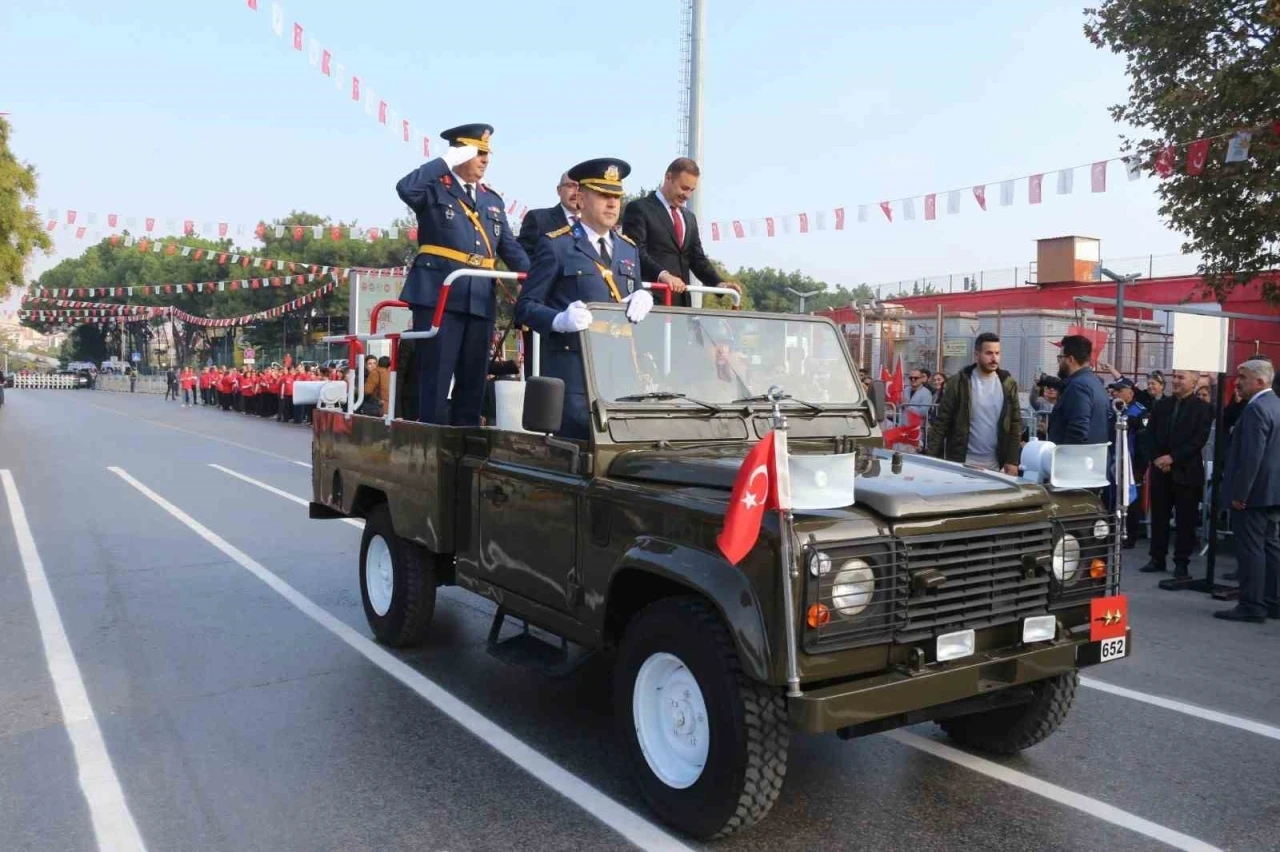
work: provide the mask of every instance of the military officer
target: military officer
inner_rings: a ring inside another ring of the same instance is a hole
[[[419,246],[400,298],[412,306],[413,330],[429,330],[443,281],[451,272],[468,267],[492,270],[499,257],[511,271],[527,272],[530,260],[511,232],[501,196],[481,182],[489,162],[491,125],[469,124],[442,131],[441,136],[450,143],[442,157],[429,161],[397,183],[398,196],[417,214]],[[452,284],[438,334],[430,340],[418,341],[419,421],[462,426],[479,426],[495,315],[495,288],[493,279],[461,277]],[[448,403],[451,378],[454,384],[452,411]]]
[[[546,234],[537,243],[531,268],[516,303],[516,321],[541,334],[541,374],[565,381],[565,404],[560,434],[567,438],[588,439],[590,430],[579,338],[582,332],[593,328],[593,316],[585,304],[593,302],[627,303],[626,317],[634,324],[642,321],[654,304],[650,293],[640,288],[638,249],[629,238],[613,230],[619,219],[624,180],[631,167],[620,159],[602,158],[584,162],[570,169],[567,176],[579,184],[580,220],[575,224]],[[629,333],[624,344],[628,359],[632,352]]]

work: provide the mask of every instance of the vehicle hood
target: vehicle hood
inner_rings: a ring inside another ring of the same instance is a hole
[[[1039,486],[999,474],[919,455],[901,454],[899,466],[893,463],[894,454],[884,450],[865,451],[860,455],[853,497],[849,504],[870,510],[885,518],[896,519],[973,512],[1032,509],[1049,503],[1048,494]],[[742,447],[733,452],[637,450],[619,455],[610,466],[608,476],[630,480],[716,489],[730,491],[743,460]]]

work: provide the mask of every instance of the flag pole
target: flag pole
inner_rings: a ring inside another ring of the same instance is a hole
[[[1122,546],[1125,534],[1129,496],[1130,461],[1127,438],[1128,423],[1127,408],[1118,398],[1113,404],[1116,413],[1115,434],[1115,457],[1114,494],[1115,500],[1114,511],[1115,527],[1112,545],[1112,556],[1115,568],[1116,585],[1119,589],[1123,554]]]
[[[789,697],[802,697],[799,683],[796,611],[793,586],[800,576],[792,546],[793,518],[787,449],[787,421],[780,408],[780,402],[784,395],[780,387],[772,386],[767,393],[773,407],[774,471],[779,532],[779,546],[784,614],[787,691]]]

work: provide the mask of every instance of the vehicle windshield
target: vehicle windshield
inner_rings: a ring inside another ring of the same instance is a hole
[[[596,320],[586,334],[596,395],[607,402],[651,401],[656,405],[686,405],[679,398],[720,406],[767,394],[771,387],[778,386],[798,404],[846,406],[862,402],[862,391],[850,367],[844,342],[831,324],[802,317],[791,319],[732,313],[696,314],[655,309],[643,323],[629,324],[621,307],[592,305]]]

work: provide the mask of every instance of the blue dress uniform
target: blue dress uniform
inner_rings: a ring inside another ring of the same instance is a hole
[[[606,277],[601,255],[580,223],[547,234],[538,240],[531,268],[516,303],[515,320],[541,334],[540,370],[542,375],[562,379],[565,384],[565,401],[560,436],[586,440],[591,432],[581,351],[581,332],[563,333],[553,331],[553,319],[573,302],[619,302],[640,288],[638,249],[630,239],[617,232],[612,233],[612,256],[607,267],[613,286]],[[624,323],[620,328],[610,329],[615,334],[621,333],[616,346],[593,346],[593,357],[598,361],[615,356],[625,358],[629,363],[634,358],[630,327]],[[578,176],[571,170],[570,177],[591,189],[591,178]],[[610,173],[617,185],[617,194],[621,196],[621,183],[616,169]],[[617,164],[630,171],[622,161],[606,160],[589,163]]]
[[[476,202],[471,203],[464,186],[443,158],[433,159],[397,182],[397,194],[417,215],[419,248],[400,297],[413,308],[413,330],[429,330],[442,283],[449,274],[462,268],[494,269],[499,257],[511,271],[528,271],[529,258],[513,236],[505,214],[503,198],[482,183],[475,184]],[[452,284],[438,335],[419,344],[419,421],[446,425],[475,426],[480,422],[495,314],[495,284],[493,279],[461,277]],[[471,145],[488,154],[491,129],[488,125],[466,125],[441,132],[441,136],[454,146]],[[454,381],[452,412],[448,403],[451,377]]]

